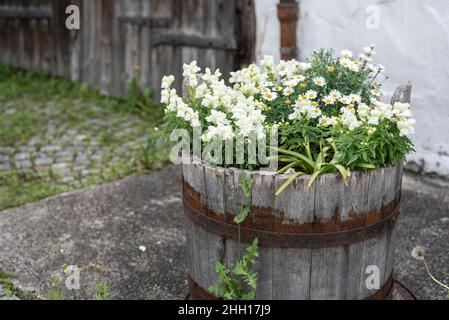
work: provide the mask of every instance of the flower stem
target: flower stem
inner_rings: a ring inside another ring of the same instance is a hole
[[[446,285],[436,279],[431,273],[429,269],[428,265],[424,256],[423,255],[423,260],[426,271],[431,279],[438,284],[448,290],[449,290],[449,286]]]

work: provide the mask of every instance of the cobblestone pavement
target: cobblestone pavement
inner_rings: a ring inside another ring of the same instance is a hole
[[[44,106],[36,103],[34,107],[21,108],[22,101],[0,104],[0,114],[10,115],[16,113],[31,112],[36,120],[35,128],[23,128],[28,132],[18,132],[16,140],[5,145],[0,142],[0,178],[5,175],[11,174],[24,177],[33,176],[50,183],[65,186],[69,190],[116,179],[140,171],[151,164],[146,163],[142,157],[154,157],[154,150],[148,154],[143,153],[149,146],[149,137],[153,128],[149,121],[129,113],[112,112],[101,107],[91,106],[75,102],[69,102],[70,110],[66,105],[49,102]],[[0,181],[0,191],[7,186]]]

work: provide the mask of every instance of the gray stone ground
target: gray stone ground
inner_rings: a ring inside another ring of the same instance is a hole
[[[84,292],[76,296],[92,298],[92,288],[96,281],[103,280],[111,284],[115,298],[139,299],[180,299],[184,297],[187,271],[180,184],[180,167],[169,166],[148,175],[132,176],[123,180],[71,193],[56,196],[36,203],[0,212],[0,267],[14,272],[14,280],[23,291],[34,291],[42,298],[48,298],[52,274],[62,273],[64,263],[81,266],[81,284]],[[402,215],[399,225],[399,244],[396,267],[397,277],[421,299],[443,299],[446,293],[428,280],[421,262],[411,259],[410,252],[415,245],[426,246],[431,267],[436,277],[448,279],[449,263],[449,201],[448,184],[408,174],[403,181]]]

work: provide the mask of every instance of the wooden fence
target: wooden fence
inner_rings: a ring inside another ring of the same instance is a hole
[[[142,87],[149,86],[155,88],[155,97],[157,100],[161,77],[165,74],[173,74],[179,79],[182,73],[182,63],[197,59],[200,66],[209,66],[213,69],[220,68],[224,74],[252,61],[254,53],[255,29],[254,0],[0,0],[0,63],[6,63],[18,68],[47,70],[54,75],[90,84],[107,94],[121,95],[125,93],[127,80],[135,78]],[[79,5],[81,13],[80,30],[67,30],[64,22],[68,16],[65,12],[66,7],[71,4]],[[175,85],[181,87],[180,80]]]

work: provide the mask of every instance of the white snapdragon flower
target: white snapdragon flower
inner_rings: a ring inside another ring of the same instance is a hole
[[[415,132],[414,126],[415,126],[416,121],[413,119],[405,119],[403,120],[399,120],[397,123],[397,125],[400,131],[400,135],[403,136],[409,136]]]
[[[208,86],[204,83],[203,83],[196,87],[195,93],[195,97],[196,99],[200,99],[203,98],[207,93],[211,94],[210,93]]]
[[[364,103],[360,103],[358,107],[358,116],[363,120],[365,120],[369,115],[370,111],[370,107]]]
[[[289,120],[295,120],[303,118],[302,111],[300,109],[296,108],[294,108],[293,112],[288,116]]]
[[[162,79],[161,85],[161,89],[169,89],[173,83],[175,79],[176,78],[172,75],[168,75],[170,76],[164,76]]]
[[[345,125],[350,129],[348,130],[353,130],[361,125],[361,124],[357,119],[356,115],[351,112],[347,110],[345,110],[342,115],[341,118],[342,123]]]
[[[219,96],[206,93],[201,103],[201,105],[207,108],[216,108],[218,107],[220,103]]]
[[[201,70],[197,65],[197,61],[193,61],[189,64],[183,64],[183,76],[186,77],[196,76],[198,72],[202,71]]]
[[[307,107],[307,118],[312,119],[314,119],[320,117],[322,114],[321,110],[319,108],[311,106],[313,107]]]
[[[211,112],[211,114],[205,119],[209,122],[217,125],[220,124],[229,124],[229,120],[228,122],[226,113],[212,109]]]
[[[205,71],[205,72],[202,76],[203,81],[210,83],[216,82],[219,81],[220,78],[222,74],[221,73],[219,69],[216,69],[215,73],[213,75],[211,72],[210,68],[206,68]]]
[[[298,65],[298,66],[301,71],[305,71],[311,68],[312,66],[312,64],[308,62],[300,62]]]
[[[260,64],[266,68],[272,68],[274,65],[274,57],[270,55],[264,55],[263,59],[260,62]]]
[[[382,114],[381,110],[379,108],[375,108],[371,110],[370,111],[368,119],[368,124],[374,125],[378,125],[381,118]]]

